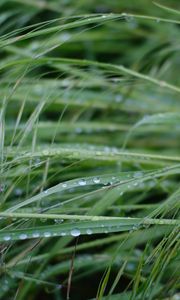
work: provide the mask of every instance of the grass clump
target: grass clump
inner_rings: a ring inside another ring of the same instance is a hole
[[[179,185],[180,163],[180,114],[179,97],[180,91],[179,68],[179,4],[172,0],[168,3],[152,3],[140,0],[136,3],[129,1],[102,1],[98,4],[93,0],[86,3],[82,1],[27,1],[1,1],[0,30],[0,176],[0,232],[1,252],[0,299],[48,299],[61,300],[65,299],[80,300],[105,299],[112,300],[179,299],[179,207],[180,190]]]

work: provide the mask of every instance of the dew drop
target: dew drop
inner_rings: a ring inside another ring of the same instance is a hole
[[[51,235],[51,233],[49,232],[44,232],[44,237],[50,237]]]
[[[121,13],[122,17],[127,17],[127,13],[122,13],[122,15]]]
[[[107,187],[111,185],[113,183],[109,182],[104,182],[104,186]]]
[[[111,151],[110,147],[106,146],[105,145],[104,150],[107,154],[108,153]]]
[[[59,235],[63,236],[66,236],[66,232],[63,232]]]
[[[22,240],[28,239],[26,238],[28,237],[27,234],[20,234],[19,238]]]
[[[17,196],[17,197],[22,195],[23,193],[22,189],[18,188],[17,187],[14,191],[15,196]]]
[[[41,235],[37,232],[34,232],[32,235],[33,238],[37,238]]]
[[[67,186],[66,182],[65,184],[64,182],[62,185],[63,188],[66,188]]]
[[[81,134],[83,130],[82,129],[78,127],[78,128],[75,129],[75,131],[77,134]]]
[[[43,155],[47,156],[49,153],[49,151],[47,150],[43,150]]]
[[[71,235],[75,237],[80,236],[81,233],[79,229],[77,228],[75,228],[71,230]]]
[[[137,172],[135,172],[134,175],[135,178],[142,177],[143,175],[143,173],[139,171]]]
[[[86,180],[82,179],[81,178],[78,182],[79,185],[81,186],[85,186],[86,184]]]
[[[90,235],[94,232],[90,229],[87,229],[86,232],[89,236]]]
[[[116,95],[115,100],[115,102],[120,103],[123,99],[122,95],[118,95],[120,94]]]
[[[57,224],[63,223],[65,221],[62,219],[54,219],[54,222]]]
[[[8,236],[4,236],[3,240],[4,238],[4,241],[8,241],[11,240],[11,236],[7,235]]]
[[[96,184],[100,183],[100,178],[99,177],[95,177],[94,179],[93,177],[93,182]]]
[[[60,35],[60,41],[64,42],[69,40],[71,37],[72,36],[68,33],[66,32]]]

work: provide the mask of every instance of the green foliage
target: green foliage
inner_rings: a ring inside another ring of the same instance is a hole
[[[180,88],[179,65],[179,1],[150,2],[145,0],[131,1],[106,0],[98,1],[59,1],[1,0],[0,5],[0,149],[0,240],[1,244],[0,299],[21,300],[25,299],[86,300],[142,300],[179,299],[179,265],[180,190],[179,185],[180,163],[180,109],[179,102]]]

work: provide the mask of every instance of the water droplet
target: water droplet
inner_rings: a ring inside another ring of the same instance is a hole
[[[64,182],[62,185],[63,188],[66,188],[67,186],[66,182],[65,184]]]
[[[132,271],[136,268],[135,267],[133,263],[128,263],[126,269],[127,267],[128,271]]]
[[[81,178],[78,182],[79,185],[81,186],[85,186],[86,184],[86,180],[82,179]]]
[[[158,24],[160,21],[160,19],[157,18],[156,21]]]
[[[60,35],[60,41],[64,42],[70,39],[71,37],[72,36],[68,33],[66,32]]]
[[[37,238],[41,235],[37,232],[34,232],[32,235],[33,238]]]
[[[14,191],[15,196],[17,196],[17,197],[22,195],[23,192],[22,189],[18,188],[17,187]]]
[[[48,192],[48,190],[46,190],[45,189],[44,194],[47,194]]]
[[[95,177],[94,179],[93,177],[93,182],[96,184],[100,183],[100,178],[99,177]]]
[[[80,128],[75,128],[75,132],[79,134],[80,134],[84,131]]]
[[[118,95],[120,94],[116,95],[115,100],[115,102],[120,103],[123,99],[122,95]]]
[[[63,232],[59,235],[63,236],[66,236],[66,232]]]
[[[86,232],[89,236],[90,235],[94,232],[90,229],[87,229]]]
[[[47,150],[43,150],[43,155],[47,156],[49,153],[49,151]]]
[[[71,82],[70,80],[66,78],[67,79],[62,80],[62,87],[66,87],[70,86]]]
[[[27,239],[28,235],[27,237],[27,234],[20,234],[19,237],[22,241],[23,240]]]
[[[127,17],[127,13],[122,13],[121,16],[123,17]]]
[[[104,149],[105,152],[108,153],[111,151],[111,148],[107,146],[105,146]]]
[[[136,172],[134,174],[135,179],[136,178],[144,176],[142,175],[144,174],[140,171]]]
[[[65,221],[62,219],[54,219],[54,222],[58,224],[63,223]]]
[[[49,232],[44,232],[44,237],[50,237],[51,235],[51,233]]]
[[[4,236],[3,240],[4,238],[4,241],[8,241],[11,240],[11,236],[7,235],[8,236]]]
[[[81,233],[79,229],[77,228],[75,228],[71,230],[71,235],[75,237],[80,236]]]

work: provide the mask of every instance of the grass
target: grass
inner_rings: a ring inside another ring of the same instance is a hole
[[[95,300],[175,300],[180,299],[179,289],[180,267],[179,234],[180,190],[179,185],[180,163],[180,113],[179,98],[180,90],[179,67],[179,1],[152,2],[144,0],[132,1],[102,0],[98,5],[96,1],[35,1],[7,0],[0,3],[0,161],[0,243],[1,256],[0,279],[0,299],[21,300],[52,299]]]

